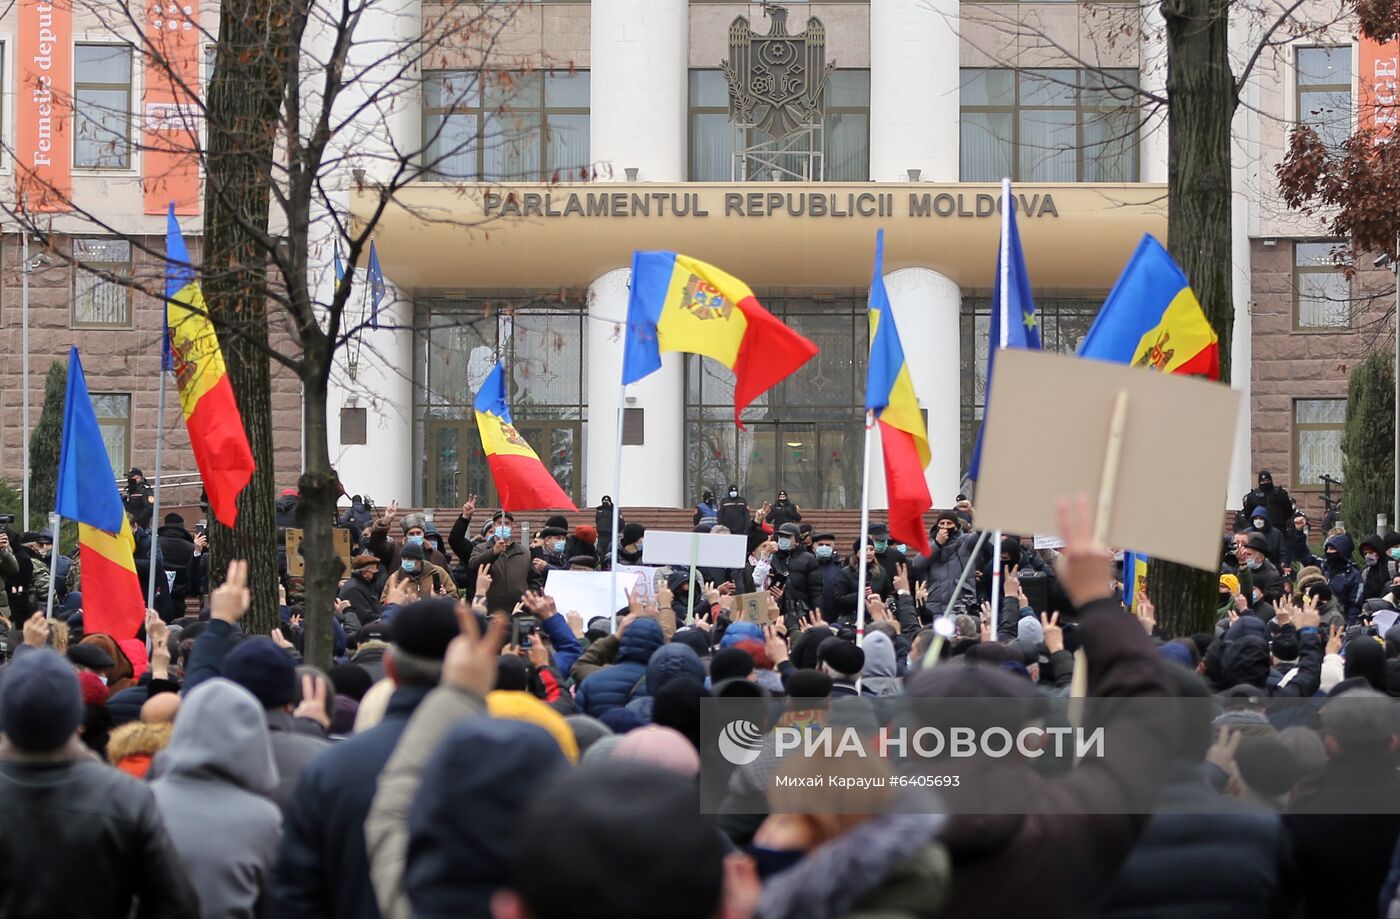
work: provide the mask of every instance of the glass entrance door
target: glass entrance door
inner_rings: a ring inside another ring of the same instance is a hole
[[[453,507],[462,505],[470,494],[478,494],[484,506],[490,499],[485,492],[490,479],[475,422],[459,420],[430,420],[426,427],[427,453],[427,487],[425,491],[425,505],[429,507]]]
[[[515,426],[518,432],[535,451],[565,493],[570,496],[576,506],[582,506],[582,497],[580,491],[580,470],[582,454],[582,423],[577,421],[517,420]]]

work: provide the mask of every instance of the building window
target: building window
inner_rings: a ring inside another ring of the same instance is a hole
[[[567,494],[582,507],[584,425],[587,420],[586,297],[566,297],[562,303],[556,295],[545,301],[468,298],[419,299],[414,306],[419,356],[415,371],[415,452],[420,488],[414,498],[430,508],[459,505],[471,494],[479,494],[486,505],[497,500],[474,419],[473,400],[483,380],[498,359],[505,364],[509,403],[517,431],[530,444]]]
[[[131,327],[131,289],[128,282],[132,275],[132,254],[130,241],[111,238],[82,238],[73,240],[74,274],[72,308],[72,324],[76,327]]]
[[[782,487],[800,507],[859,508],[865,372],[868,344],[867,303],[863,297],[827,299],[763,298],[764,306],[819,347],[819,353],[790,376],[757,398],[742,414],[744,429],[736,428],[733,420],[734,378],[730,371],[713,360],[696,355],[685,355],[686,493],[698,496],[707,489],[719,494],[731,483],[737,484],[753,506],[774,498]]]
[[[1351,133],[1352,98],[1351,47],[1346,46],[1297,48],[1296,112],[1298,123],[1312,128],[1327,147],[1337,149]]]
[[[74,50],[75,149],[74,166],[78,168],[129,168],[131,164],[130,121],[132,89],[132,48],[128,45],[78,44]]]
[[[962,181],[998,181],[1004,177],[1027,182],[1135,182],[1138,178],[1138,135],[1141,118],[1137,98],[1138,72],[1127,69],[1098,70],[965,68],[961,72],[961,132],[960,171]]]
[[[585,71],[541,71],[528,73],[461,71],[433,71],[425,74],[423,104],[424,170],[431,179],[444,180],[583,181],[589,179],[589,73]]]
[[[1323,474],[1339,480],[1342,476],[1342,444],[1346,412],[1346,399],[1299,399],[1294,401],[1294,430],[1293,445],[1295,486],[1322,485]]]
[[[106,393],[92,393],[91,398],[114,475],[122,476],[130,467],[131,399],[130,394]]]
[[[1293,287],[1294,291],[1294,329],[1300,331],[1332,331],[1350,328],[1350,285],[1342,265],[1337,263],[1335,256],[1338,244],[1331,242],[1299,242],[1294,245]]]
[[[837,182],[863,182],[869,180],[869,140],[870,72],[866,69],[834,70],[829,76],[824,98],[824,180]],[[720,69],[692,69],[689,74],[689,174],[692,181],[731,182],[734,178],[735,132],[729,116],[729,96],[726,78]],[[760,174],[749,177],[755,181],[768,181],[774,176]]]
[[[991,297],[984,295],[966,297],[962,302],[961,325],[961,469],[965,471],[969,468],[972,453],[983,419],[987,395],[986,382],[986,367],[990,336]],[[1088,295],[1076,298],[1064,297],[1057,299],[1036,295],[1035,302],[1043,350],[1067,354],[1075,353],[1086,335],[1103,302],[1104,295]]]

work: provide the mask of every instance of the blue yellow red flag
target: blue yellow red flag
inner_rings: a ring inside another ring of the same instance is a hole
[[[1219,342],[1183,271],[1154,237],[1145,235],[1099,312],[1078,351],[1078,356],[1147,367],[1165,373],[1202,376],[1219,380]]]
[[[637,252],[633,255],[622,384],[634,383],[661,368],[661,352],[680,351],[708,356],[730,369],[735,375],[734,403],[736,424],[744,406],[795,371],[818,352],[818,347],[766,311],[746,284],[715,266],[671,251]]]
[[[166,314],[167,332],[183,413],[192,448],[214,516],[226,526],[234,526],[238,517],[237,498],[256,470],[251,449],[227,371],[219,341],[172,207],[168,220],[166,247]]]
[[[532,509],[577,509],[534,451],[516,429],[506,399],[506,383],[502,364],[498,362],[486,377],[474,401],[475,415],[484,450],[499,496],[502,509],[509,511]]]
[[[883,276],[883,230],[878,230],[876,238],[875,259],[868,304],[870,351],[867,367],[866,408],[878,419],[887,486],[889,531],[895,541],[915,546],[925,555],[929,554],[928,536],[921,516],[933,505],[924,473],[931,457],[926,428],[917,399]]]

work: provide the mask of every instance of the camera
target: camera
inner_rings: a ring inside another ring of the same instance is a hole
[[[4,514],[0,516],[0,525],[7,525],[13,523],[16,518],[14,514]]]

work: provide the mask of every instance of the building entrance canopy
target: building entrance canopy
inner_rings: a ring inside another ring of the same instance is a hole
[[[719,265],[755,288],[863,288],[868,285],[876,228],[887,229],[886,270],[923,266],[945,275],[964,288],[991,288],[999,226],[999,187],[985,184],[780,183],[438,185],[426,183],[402,189],[385,211],[376,231],[377,248],[385,273],[403,290],[584,287],[606,272],[629,263],[633,249],[672,249]],[[1143,184],[1039,184],[1016,186],[1020,230],[1031,278],[1037,289],[1108,289],[1145,231],[1166,240],[1166,186]],[[377,192],[369,186],[351,193],[352,218],[362,219],[377,207]]]

